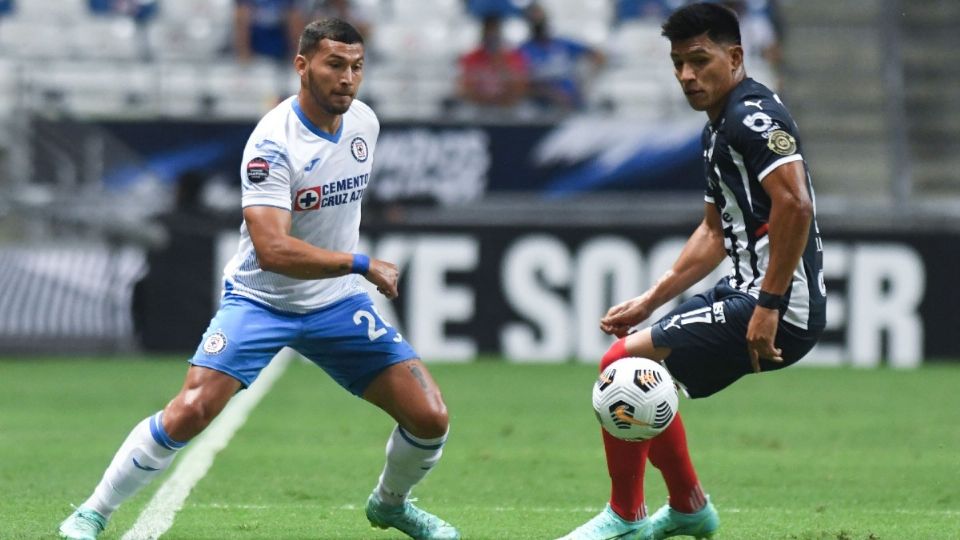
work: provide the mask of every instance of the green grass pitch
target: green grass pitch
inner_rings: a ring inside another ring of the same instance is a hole
[[[722,515],[721,539],[960,539],[960,364],[927,367],[914,371],[792,368],[778,373],[748,377],[716,397],[680,403],[701,480]],[[466,539],[542,539],[558,537],[592,516],[607,501],[608,485],[598,427],[588,402],[596,368],[586,365],[522,365],[485,361],[466,365],[434,364],[430,368],[443,389],[452,417],[452,433],[441,464],[414,493],[422,506],[457,524]],[[320,370],[299,362],[292,364],[196,486],[164,539],[284,539],[329,538],[397,539],[403,535],[369,528],[361,509],[382,467],[385,440],[392,425],[385,415],[336,387]],[[0,360],[0,539],[52,538],[58,522],[88,495],[124,436],[137,421],[162,407],[181,385],[185,363],[169,359]],[[164,478],[120,508],[102,538],[118,539],[129,529]],[[665,501],[662,479],[648,466],[647,499],[651,512]]]

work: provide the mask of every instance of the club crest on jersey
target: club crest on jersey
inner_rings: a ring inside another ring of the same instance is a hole
[[[302,189],[298,191],[294,200],[294,211],[302,211],[311,210],[319,208],[321,200],[319,187],[312,187],[310,188]]]
[[[794,154],[797,149],[796,141],[794,137],[788,133],[782,130],[777,130],[770,133],[767,144],[770,150],[780,155],[788,156]]]
[[[351,155],[359,162],[365,162],[368,158],[368,149],[367,144],[363,138],[359,137],[355,137],[350,144]]]
[[[255,157],[248,162],[246,166],[246,174],[249,181],[253,183],[259,183],[265,180],[269,174],[269,164],[263,157]]]
[[[222,330],[218,330],[206,339],[203,345],[203,351],[209,355],[216,355],[221,353],[227,346],[227,339]]]

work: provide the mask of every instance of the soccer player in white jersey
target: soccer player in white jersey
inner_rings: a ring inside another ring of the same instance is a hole
[[[706,185],[703,221],[690,237],[672,268],[644,293],[612,307],[600,321],[601,331],[620,337],[601,359],[601,370],[621,357],[638,356],[661,361],[690,398],[703,398],[720,391],[747,374],[771,371],[794,364],[812,349],[825,328],[826,290],[823,282],[821,241],[816,220],[813,186],[803,155],[797,126],[777,94],[746,76],[738,20],[732,11],[716,3],[693,3],[676,10],[661,27],[670,42],[674,73],[690,106],[709,117],[701,138]],[[601,431],[612,489],[608,505],[598,515],[565,536],[563,540],[657,540],[677,536],[712,537],[719,528],[719,514],[701,487],[689,455],[684,426],[679,416],[656,438],[640,442],[623,441]],[[724,260],[729,260],[730,273],[710,289],[687,300],[651,326],[630,334],[630,329],[647,319],[656,309],[708,275]],[[647,517],[643,489],[646,460],[660,470],[669,492],[668,503]]]
[[[378,528],[394,527],[416,539],[455,539],[461,536],[451,524],[414,506],[407,498],[412,488],[439,462],[448,431],[448,414],[439,389],[413,349],[394,328],[380,318],[358,279],[365,278],[390,300],[397,296],[398,268],[394,265],[357,252],[361,198],[369,180],[380,125],[373,111],[355,97],[363,77],[364,47],[362,37],[352,26],[335,18],[311,22],[303,31],[294,65],[301,79],[301,91],[266,114],[256,126],[246,146],[241,167],[243,222],[238,253],[225,269],[225,289],[222,302],[191,361],[182,390],[162,410],[140,421],[123,443],[91,496],[59,526],[62,539],[96,539],[117,507],[169,466],[179,450],[208,426],[236,392],[250,385],[277,352],[286,345],[296,350],[323,369],[344,388],[384,410],[398,422],[386,444],[386,464],[366,504],[366,518]]]

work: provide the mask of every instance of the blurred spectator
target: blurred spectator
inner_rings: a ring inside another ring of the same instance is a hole
[[[306,0],[303,5],[303,9],[307,22],[324,18],[334,18],[342,20],[350,24],[360,32],[365,41],[369,43],[372,30],[372,23],[373,17],[363,8],[350,0]]]
[[[238,59],[245,62],[257,57],[265,58],[279,62],[287,63],[291,61],[297,49],[297,41],[304,26],[303,16],[295,0],[236,0],[234,38],[235,52]]]
[[[465,0],[466,9],[473,16],[483,19],[489,17],[501,17],[518,16],[523,15],[524,9],[530,5],[531,0]]]
[[[650,19],[655,21],[658,25],[672,12],[686,3],[684,0],[613,0],[614,4],[614,26],[626,20],[635,19]]]
[[[89,8],[92,13],[96,14],[111,15],[124,15],[132,18],[139,23],[143,23],[155,14],[157,10],[157,0],[89,0]]]
[[[534,104],[548,111],[564,112],[582,108],[584,104],[584,98],[582,85],[583,63],[585,59],[594,72],[603,66],[607,60],[602,52],[574,40],[551,35],[548,18],[545,10],[539,3],[535,3],[525,12],[530,29],[530,39],[518,48],[528,63],[530,74],[529,94]]]
[[[461,57],[458,93],[460,98],[466,102],[479,105],[508,107],[518,104],[526,97],[528,76],[526,60],[518,50],[510,48],[504,43],[501,31],[501,18],[494,16],[490,16],[483,19],[481,42],[479,47]]]
[[[157,12],[158,0],[88,0],[88,7],[91,13],[100,16],[119,16],[128,17],[135,23],[138,54],[142,59],[151,59],[153,54],[146,30],[146,24]]]

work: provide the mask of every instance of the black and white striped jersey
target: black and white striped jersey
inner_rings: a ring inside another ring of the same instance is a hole
[[[729,278],[731,287],[757,297],[769,263],[769,239],[767,233],[771,202],[761,184],[766,177],[779,166],[795,161],[803,162],[802,151],[796,124],[778,96],[762,84],[748,78],[738,84],[730,94],[724,112],[716,121],[708,123],[702,134],[703,159],[707,183],[705,201],[714,204],[721,218],[725,240],[725,248],[732,264]],[[810,226],[807,245],[785,297],[787,308],[783,316],[784,321],[802,329],[822,330],[825,324],[825,289],[822,267],[822,245],[815,214]],[[804,161],[808,189],[815,208],[815,197],[809,171]]]

